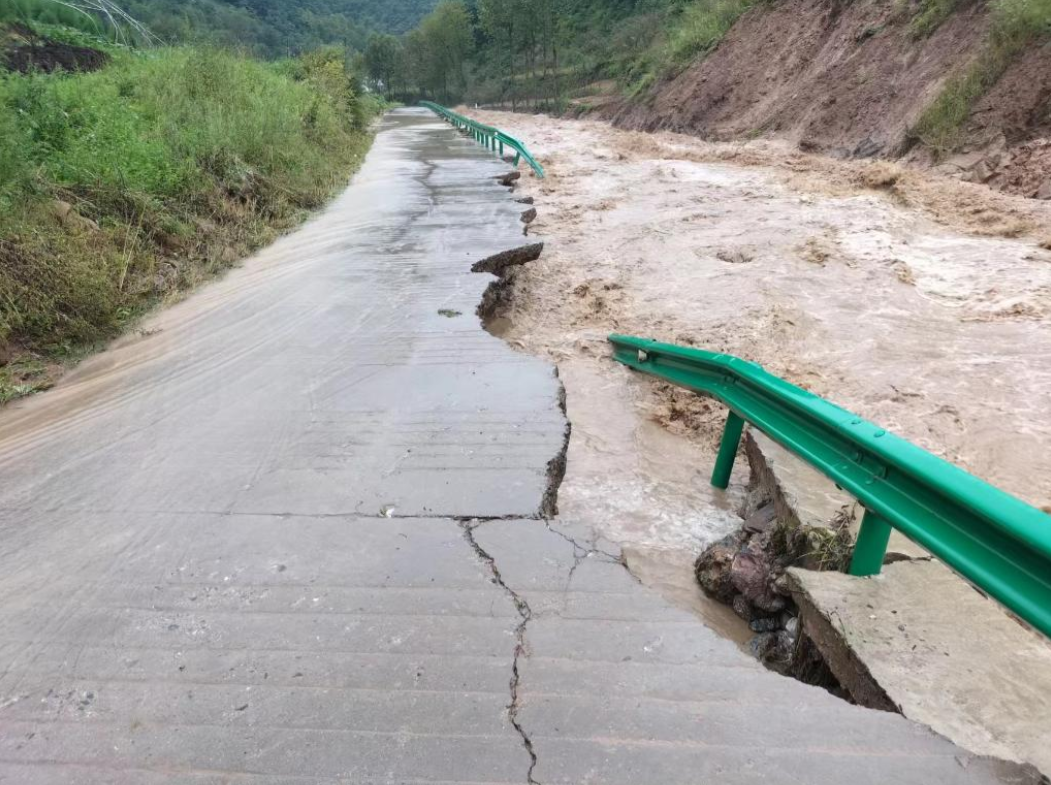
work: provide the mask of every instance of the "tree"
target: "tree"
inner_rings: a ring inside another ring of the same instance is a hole
[[[366,71],[374,86],[384,91],[389,99],[392,95],[394,79],[401,61],[401,43],[395,36],[388,34],[373,34],[369,39],[365,49],[364,58]]]
[[[483,28],[495,44],[497,60],[502,60],[505,68],[506,78],[505,92],[510,91],[513,112],[517,109],[517,92],[515,88],[515,69],[516,55],[522,44],[522,29],[528,24],[532,17],[529,11],[531,4],[518,0],[479,0],[479,16]]]
[[[434,10],[423,19],[418,29],[420,36],[418,43],[423,46],[422,58],[428,73],[422,75],[424,83],[429,85],[445,99],[452,97],[454,87],[456,92],[461,92],[466,87],[464,65],[473,48],[473,34],[471,17],[463,0],[442,0]]]

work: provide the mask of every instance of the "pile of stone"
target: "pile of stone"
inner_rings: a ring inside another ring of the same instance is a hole
[[[800,665],[798,614],[785,575],[787,567],[798,566],[810,569],[843,569],[848,562],[852,542],[846,517],[839,526],[817,527],[779,521],[775,504],[758,490],[753,490],[746,504],[744,524],[741,529],[710,546],[699,556],[695,564],[695,573],[700,586],[709,596],[732,607],[736,614],[745,620],[755,635],[749,643],[753,654],[769,668],[789,674]]]

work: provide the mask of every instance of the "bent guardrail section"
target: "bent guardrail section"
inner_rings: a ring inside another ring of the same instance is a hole
[[[543,167],[537,162],[522,142],[496,128],[485,125],[452,111],[447,108],[429,101],[421,101],[420,105],[429,109],[458,128],[469,132],[478,143],[502,157],[506,146],[517,153],[513,162],[516,167],[523,158],[540,179],[544,177]]]
[[[761,366],[733,356],[674,346],[630,336],[610,335],[616,360],[634,369],[718,399],[730,409],[712,477],[713,486],[727,487],[745,420],[808,462],[860,501],[866,509],[850,570],[852,575],[872,575],[880,572],[892,526],[1046,635],[1051,638],[1051,516],[848,411],[765,371]]]

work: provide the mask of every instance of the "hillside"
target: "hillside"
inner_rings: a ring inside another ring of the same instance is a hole
[[[786,139],[805,149],[842,157],[903,157],[1026,196],[1051,197],[1051,67],[1051,28],[1004,32],[1003,5],[973,4],[956,10],[928,34],[916,34],[916,16],[903,13],[897,0],[867,0],[833,6],[821,0],[782,0],[753,8],[741,17],[711,53],[632,100],[614,97],[597,107],[598,112],[625,127],[648,130],[664,129],[691,133],[717,140],[748,139],[762,136]]]
[[[130,0],[120,5],[165,42],[208,43],[241,48],[263,57],[274,58],[293,55],[324,45],[337,45],[363,51],[370,33],[377,31],[399,34],[411,28],[435,6],[437,0]],[[0,20],[60,22],[81,27],[84,21],[60,3],[43,0],[0,0]]]
[[[369,70],[374,82],[411,100],[420,95],[499,108],[598,115],[629,129],[680,131],[715,140],[780,139],[804,149],[841,157],[905,159],[1027,197],[1051,197],[1051,0],[669,0],[480,0],[470,5],[448,0],[393,46],[388,66]]]

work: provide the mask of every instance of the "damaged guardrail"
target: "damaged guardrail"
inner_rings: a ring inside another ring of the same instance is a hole
[[[664,344],[636,337],[610,335],[615,359],[632,368],[717,399],[730,408],[711,480],[714,487],[727,488],[745,421],[817,468],[866,507],[849,572],[857,576],[879,574],[892,528],[897,529],[1047,636],[1051,638],[1051,516],[869,422],[738,357]]]
[[[420,105],[431,110],[457,128],[469,132],[478,143],[502,157],[506,146],[516,152],[513,164],[516,167],[523,158],[540,179],[545,176],[543,168],[529,152],[523,143],[511,136],[493,127],[485,125],[452,111],[438,104],[421,100]]]

